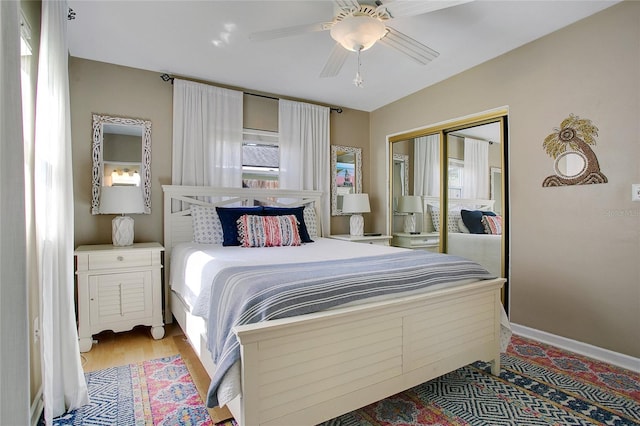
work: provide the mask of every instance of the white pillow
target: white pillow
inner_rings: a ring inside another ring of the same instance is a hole
[[[468,229],[464,223],[464,222],[461,217],[458,221],[458,227],[461,233],[470,233],[469,229]]]
[[[192,224],[194,237],[194,242],[204,244],[223,244],[223,235],[222,224],[216,211],[215,207],[205,207],[192,204],[191,209]]]
[[[303,216],[306,228],[308,233],[311,238],[318,236],[317,216],[316,215],[315,208],[311,205],[306,205],[303,211]]]
[[[461,220],[461,214],[460,210],[450,210],[447,216],[447,232],[461,232],[458,225],[459,220]],[[440,215],[439,208],[431,207],[430,213],[432,218],[432,221],[435,232],[440,232]]]

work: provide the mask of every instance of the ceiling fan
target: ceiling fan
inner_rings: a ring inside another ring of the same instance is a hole
[[[334,0],[337,12],[332,21],[283,28],[252,33],[249,38],[255,41],[263,41],[302,34],[329,30],[331,36],[336,42],[319,77],[333,77],[339,73],[350,52],[358,52],[358,70],[354,83],[357,87],[362,85],[362,79],[360,75],[360,53],[370,48],[377,42],[397,50],[420,64],[425,65],[437,57],[439,53],[422,43],[391,27],[386,23],[396,18],[414,16],[472,1],[473,0],[455,0],[451,1],[437,0],[426,1],[380,0],[373,1],[363,0]]]

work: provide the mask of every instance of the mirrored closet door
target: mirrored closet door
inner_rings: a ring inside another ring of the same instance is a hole
[[[442,125],[435,125],[409,133],[393,136],[389,141],[389,229],[394,238],[391,242],[399,246],[459,255],[476,261],[497,276],[506,277],[508,245],[507,174],[506,165],[507,142],[506,109],[458,121],[454,120]]]

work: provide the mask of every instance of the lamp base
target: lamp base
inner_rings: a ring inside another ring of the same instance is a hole
[[[407,233],[411,233],[415,232],[416,224],[415,214],[407,214],[404,219],[404,232]]]
[[[134,236],[134,221],[132,217],[126,216],[116,216],[112,221],[112,242],[114,246],[129,246],[133,244]]]
[[[362,215],[358,214],[353,214],[350,218],[350,236],[364,236],[364,219]]]

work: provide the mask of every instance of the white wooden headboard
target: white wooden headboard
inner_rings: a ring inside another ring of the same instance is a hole
[[[253,206],[255,202],[265,205],[285,207],[291,207],[305,205],[313,205],[318,219],[318,227],[322,223],[320,203],[323,196],[323,192],[315,191],[303,191],[268,189],[242,188],[223,188],[215,187],[163,185],[164,199],[164,237],[165,253],[169,253],[177,243],[193,241],[193,234],[190,210],[192,204],[208,207],[225,206]],[[323,235],[322,230],[318,229],[318,234]]]

